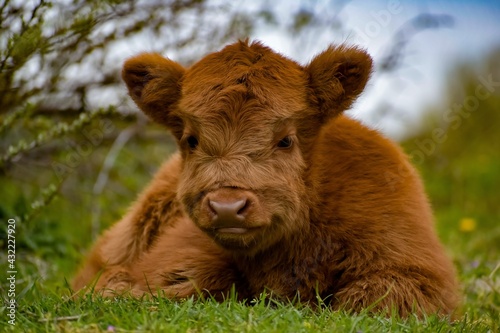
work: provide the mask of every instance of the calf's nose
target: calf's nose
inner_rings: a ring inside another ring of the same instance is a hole
[[[240,223],[244,222],[247,209],[248,203],[246,198],[242,198],[237,200],[225,201],[209,200],[208,202],[211,209],[213,215],[212,220],[213,223],[221,227],[229,227],[236,226]]]

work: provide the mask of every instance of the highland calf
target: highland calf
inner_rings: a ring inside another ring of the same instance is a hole
[[[403,152],[389,140],[342,114],[363,90],[373,68],[369,54],[356,47],[331,46],[303,67],[257,42],[241,41],[209,55],[188,69],[157,54],[142,54],[127,61],[123,69],[123,76],[133,100],[151,119],[167,127],[178,141],[179,152],[166,162],[126,216],[101,236],[74,282],[74,289],[89,287],[106,295],[124,292],[136,296],[159,291],[168,297],[177,298],[206,294],[222,298],[234,287],[242,299],[252,298],[267,290],[276,298],[287,300],[298,296],[302,302],[317,303],[318,296],[334,308],[355,311],[370,307],[375,311],[397,311],[400,315],[437,313],[450,314],[457,305],[457,287],[454,270],[434,231],[431,211],[419,177]],[[384,175],[388,173],[400,175],[397,182],[388,182]]]

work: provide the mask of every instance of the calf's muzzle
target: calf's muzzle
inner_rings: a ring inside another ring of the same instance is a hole
[[[255,214],[255,209],[259,206],[257,197],[249,191],[231,188],[222,188],[208,193],[202,203],[204,213],[208,215],[206,220],[209,224],[209,228],[217,233],[234,234],[244,234],[258,226],[253,225],[252,218]]]

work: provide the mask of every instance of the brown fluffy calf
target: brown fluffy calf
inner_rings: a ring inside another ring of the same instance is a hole
[[[373,66],[368,54],[356,47],[332,46],[317,56],[306,66],[301,66],[258,43],[238,42],[206,57],[188,69],[157,54],[142,54],[127,61],[123,69],[123,77],[135,102],[153,120],[166,126],[177,139],[180,151],[165,163],[127,215],[100,238],[74,283],[75,290],[91,285],[98,276],[95,288],[108,295],[118,291],[139,295],[160,290],[169,297],[183,297],[207,293],[222,298],[234,285],[241,298],[253,297],[266,290],[281,299],[291,299],[298,295],[301,301],[315,302],[318,295],[334,307],[357,311],[371,306],[376,310],[396,311],[404,316],[410,313],[451,313],[457,304],[457,288],[453,268],[434,232],[431,211],[418,175],[398,147],[378,133],[342,115],[364,88]],[[389,182],[386,175],[398,175]]]

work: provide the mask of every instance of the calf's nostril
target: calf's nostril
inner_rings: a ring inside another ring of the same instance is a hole
[[[244,204],[239,209],[237,212],[237,215],[244,215],[246,211],[248,205],[248,201],[246,200],[244,200]]]

